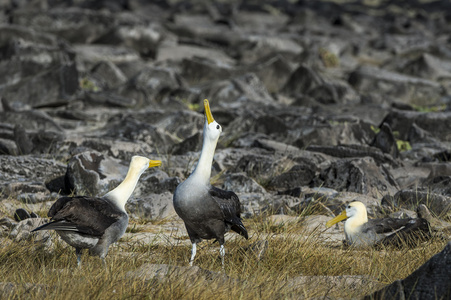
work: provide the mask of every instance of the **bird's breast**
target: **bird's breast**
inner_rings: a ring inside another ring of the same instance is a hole
[[[208,189],[206,186],[184,185],[179,185],[174,194],[173,202],[174,208],[179,216],[186,221],[190,220],[195,221],[210,215],[218,210],[218,205],[212,198],[208,191]]]

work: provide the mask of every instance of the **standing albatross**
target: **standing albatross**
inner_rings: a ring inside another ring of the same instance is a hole
[[[424,218],[406,218],[402,219],[396,218],[368,219],[365,205],[359,201],[353,201],[348,204],[346,208],[341,214],[325,223],[327,228],[339,222],[346,219],[344,229],[347,245],[361,247],[380,245],[394,245],[398,246],[407,245],[413,245],[415,241],[420,239],[429,235],[429,224]]]
[[[51,218],[51,222],[43,225],[32,231],[45,230],[55,230],[65,242],[74,247],[76,251],[78,265],[81,265],[81,257],[82,249],[89,249],[90,255],[100,257],[103,263],[108,251],[109,246],[117,241],[125,233],[128,222],[128,215],[125,209],[125,204],[133,192],[139,179],[143,172],[149,168],[161,165],[161,161],[157,160],[151,160],[145,157],[139,156],[133,156],[131,160],[128,172],[124,180],[117,187],[101,197],[90,197],[86,196],[64,197],[59,198],[51,207],[47,215]]]
[[[211,185],[210,179],[213,157],[218,140],[222,130],[221,126],[214,120],[210,110],[208,99],[204,99],[204,104],[206,119],[203,130],[203,145],[199,160],[194,170],[189,177],[176,188],[173,198],[173,202],[175,210],[184,223],[192,244],[192,250],[189,264],[192,265],[196,254],[196,245],[204,239],[215,239],[219,242],[220,248],[219,252],[221,256],[223,267],[225,254],[224,243],[224,236],[230,229],[240,234],[248,240],[248,233],[242,222],[240,215],[241,211],[239,198],[234,192],[222,190]]]

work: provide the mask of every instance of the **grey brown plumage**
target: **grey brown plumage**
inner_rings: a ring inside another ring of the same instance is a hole
[[[409,247],[416,246],[420,243],[431,238],[431,231],[429,222],[423,218],[409,218],[405,219],[394,219],[397,220],[408,220],[406,221],[398,223],[396,228],[388,235],[376,242],[375,246],[394,246],[399,248],[405,246]]]
[[[190,208],[184,208],[180,205],[175,206],[176,211],[183,219],[190,238],[192,243],[198,243],[205,239],[216,239],[222,246],[224,243],[224,236],[227,231],[232,230],[242,235],[247,239],[249,234],[244,226],[240,217],[241,210],[238,196],[234,192],[222,190],[211,185],[207,194],[198,196],[199,202],[192,202]],[[176,190],[175,198],[179,198],[178,192]]]
[[[132,193],[142,173],[148,168],[160,165],[160,161],[152,160],[139,156],[133,156],[128,172],[123,182],[116,188],[101,197],[90,197],[86,196],[64,197],[59,198],[50,208],[48,215],[51,219],[51,222],[43,225],[32,231],[45,230],[54,230],[60,235],[63,240],[76,249],[77,261],[80,266],[81,254],[82,249],[89,249],[89,254],[100,257],[103,261],[108,252],[109,246],[117,241],[125,232],[128,222],[128,216],[125,210],[125,204]]]
[[[220,252],[224,266],[224,236],[229,230],[233,230],[248,239],[248,233],[242,222],[240,202],[238,197],[233,191],[227,191],[214,187],[210,183],[210,179],[212,163],[216,145],[222,130],[221,126],[213,119],[209,106],[208,100],[204,100],[206,119],[203,132],[203,144],[201,154],[195,169],[188,178],[177,187],[174,193],[173,201],[174,207],[176,212],[184,222],[189,236],[192,243],[192,251],[190,261],[190,265],[192,265],[196,252],[196,245],[204,239],[214,239],[218,241],[220,245]]]
[[[359,247],[366,246],[371,246],[392,245],[400,247],[405,245],[409,246],[415,244],[415,242],[421,240],[429,235],[429,223],[424,218],[394,218],[368,219],[365,205],[359,201],[352,201],[341,214],[326,223],[326,226],[329,227],[345,219],[345,232],[346,244]]]
[[[127,215],[121,211],[106,199],[100,198],[81,196],[77,196],[75,197],[61,197],[52,205],[47,216],[51,218],[51,222],[43,225],[35,230],[49,229],[56,230],[68,230],[97,237],[101,237],[109,226]]]
[[[219,206],[224,215],[224,220],[226,225],[230,226],[230,229],[238,233],[247,239],[248,239],[248,233],[242,222],[241,217],[241,205],[238,196],[232,191],[228,191],[217,188],[212,186],[209,191],[210,194]]]

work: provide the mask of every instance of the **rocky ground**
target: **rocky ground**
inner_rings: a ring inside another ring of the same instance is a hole
[[[367,204],[370,217],[393,216],[415,216],[418,204],[425,204],[432,213],[430,220],[435,232],[449,239],[451,234],[451,164],[451,34],[451,4],[447,1],[345,1],[341,4],[334,1],[57,1],[0,1],[0,84],[0,229],[4,238],[25,239],[28,235],[13,218],[18,207],[43,215],[59,195],[80,194],[100,195],[121,182],[133,154],[163,160],[163,165],[144,173],[127,208],[134,219],[169,220],[160,225],[149,225],[145,233],[127,233],[127,240],[157,241],[163,231],[166,240],[187,235],[172,207],[172,194],[176,186],[188,176],[200,154],[203,118],[202,100],[209,98],[213,116],[225,128],[215,155],[212,181],[216,186],[235,191],[240,197],[246,218],[263,215],[282,223],[307,216],[311,229],[320,227],[349,201],[357,199]],[[343,236],[341,227],[322,232],[326,242],[339,243]]]

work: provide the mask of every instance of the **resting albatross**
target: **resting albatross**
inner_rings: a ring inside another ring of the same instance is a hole
[[[101,197],[89,197],[85,196],[65,197],[59,198],[51,207],[47,215],[51,218],[51,222],[34,229],[33,231],[44,230],[55,230],[65,242],[74,247],[76,251],[78,265],[81,265],[81,257],[82,249],[89,249],[90,255],[101,257],[103,264],[108,251],[109,246],[124,235],[128,222],[128,215],[125,210],[125,204],[133,192],[140,177],[146,169],[161,165],[161,161],[153,160],[140,156],[133,156],[126,177],[117,187]]]
[[[210,109],[208,100],[204,99],[204,104],[206,119],[203,130],[203,145],[199,160],[194,170],[189,177],[176,188],[173,198],[173,202],[175,210],[179,217],[183,220],[192,244],[192,250],[189,264],[192,265],[196,254],[196,245],[204,239],[216,239],[220,245],[220,252],[223,267],[225,254],[224,243],[224,236],[227,231],[232,230],[242,235],[247,239],[248,235],[247,231],[242,222],[240,216],[240,202],[238,197],[233,191],[227,191],[211,186],[210,179],[212,163],[215,150],[222,128],[213,118]]]
[[[348,204],[346,208],[341,214],[325,223],[327,228],[339,222],[346,219],[344,227],[346,242],[349,245],[360,247],[379,245],[394,245],[401,246],[404,244],[411,244],[412,240],[422,236],[426,236],[429,232],[429,226],[427,221],[422,218],[408,218],[400,219],[396,218],[368,219],[365,205],[359,201],[353,201]]]

